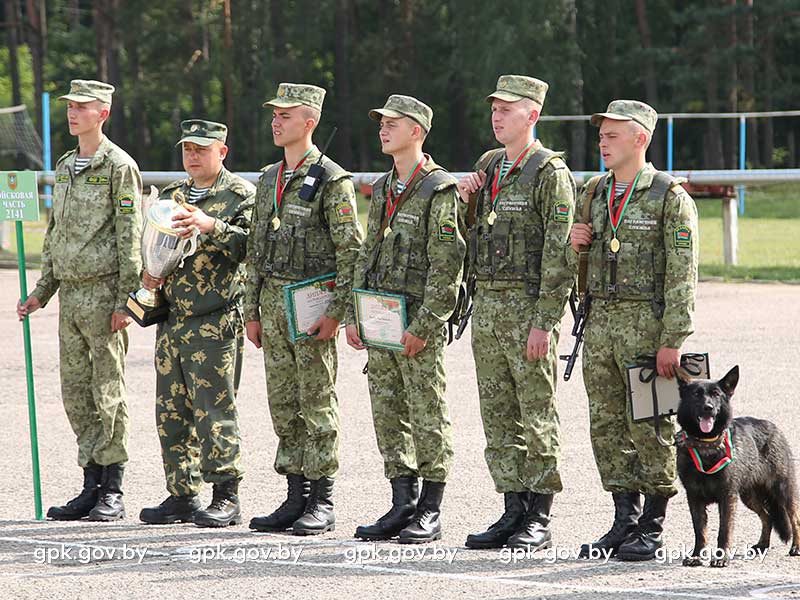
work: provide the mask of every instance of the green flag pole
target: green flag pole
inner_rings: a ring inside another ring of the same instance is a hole
[[[32,470],[34,490],[35,516],[36,520],[43,520],[39,460],[37,426],[33,372],[29,318],[27,315],[23,321],[23,331],[27,386],[27,391],[32,462]],[[25,302],[28,298],[24,240],[22,221],[16,220],[16,233],[21,302]]]

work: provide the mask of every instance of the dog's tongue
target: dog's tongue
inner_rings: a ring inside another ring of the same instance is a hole
[[[700,419],[700,428],[703,433],[708,433],[712,431],[714,425],[714,421],[715,421],[714,417],[704,417]]]

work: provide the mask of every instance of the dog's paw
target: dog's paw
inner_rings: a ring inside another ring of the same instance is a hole
[[[758,543],[751,546],[750,547],[751,550],[755,552],[762,552],[769,549],[769,545],[759,544]]]
[[[713,568],[722,568],[728,566],[728,558],[715,558],[710,561],[709,566]]]
[[[789,556],[800,556],[800,546],[792,546],[789,552]]]
[[[700,557],[696,556],[691,556],[693,557],[688,557],[684,558],[682,562],[683,566],[692,567],[702,566],[702,561]]]

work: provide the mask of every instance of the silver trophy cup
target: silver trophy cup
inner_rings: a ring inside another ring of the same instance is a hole
[[[178,231],[172,228],[172,216],[186,203],[182,193],[177,192],[169,199],[158,199],[158,190],[152,185],[150,195],[145,204],[145,221],[141,241],[141,252],[144,268],[153,278],[164,278],[183,265],[184,259],[196,252],[199,231],[195,230],[190,238],[182,239]],[[130,294],[127,304],[128,311],[143,327],[165,319],[167,307],[159,289],[142,288]]]

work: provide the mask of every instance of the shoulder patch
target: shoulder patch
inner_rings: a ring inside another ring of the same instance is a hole
[[[335,205],[337,220],[338,223],[346,223],[353,222],[355,217],[353,212],[355,212],[351,203],[349,202],[341,202]]]
[[[132,194],[124,194],[117,197],[118,212],[122,214],[131,214],[135,212],[135,204],[134,206],[135,199]]]
[[[566,223],[569,222],[570,213],[571,211],[569,203],[563,201],[559,201],[553,204],[553,221]]]
[[[55,183],[68,183],[70,182],[70,178],[68,174],[58,174],[55,179]]]
[[[455,241],[457,228],[456,227],[456,223],[451,219],[445,219],[439,222],[438,237],[439,241],[448,242]]]
[[[691,248],[692,232],[690,228],[686,226],[679,226],[674,229],[673,236],[674,248]]]

